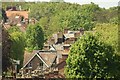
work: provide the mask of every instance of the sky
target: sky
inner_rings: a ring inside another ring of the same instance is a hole
[[[99,5],[99,7],[105,8],[108,9],[109,7],[118,6],[118,4],[119,0],[64,0],[65,2],[76,3],[80,4],[80,5],[84,4],[88,4],[92,2]],[[33,2],[38,1],[45,2],[49,2],[51,0],[24,0],[27,1]],[[119,5],[120,5],[120,4],[119,3]]]

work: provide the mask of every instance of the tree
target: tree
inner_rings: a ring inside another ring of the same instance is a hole
[[[102,24],[96,24],[95,28],[92,30],[94,30],[96,35],[99,35],[98,39],[105,42],[107,44],[112,46],[115,50],[114,54],[115,53],[120,55],[118,52],[118,43],[119,39],[118,41],[119,37],[117,36],[119,36],[118,32],[119,28],[118,30],[118,25],[110,23],[106,23]]]
[[[20,27],[14,26],[11,27],[7,30],[9,34],[10,33],[11,35],[11,33],[16,32],[21,32],[19,28]]]
[[[20,66],[22,66],[24,56],[25,44],[25,38],[24,33],[21,32],[18,27],[14,26],[15,27],[11,27],[8,31],[10,35],[10,38],[12,42],[11,46],[10,53],[11,58],[16,60],[20,60],[20,64],[21,62]]]
[[[7,18],[5,10],[2,8],[1,12],[2,10],[2,16],[1,16],[3,20],[3,22],[7,22],[5,21],[9,18]]]
[[[44,41],[44,34],[42,29],[40,25],[38,23],[34,25],[29,25],[26,30],[26,50],[29,51],[36,50],[40,49],[40,51],[43,47]]]
[[[10,40],[10,36],[7,31],[3,28],[2,31],[2,72],[7,72],[8,68],[11,66],[10,55],[11,43],[13,42]]]
[[[75,44],[73,44],[70,50],[68,57],[66,61],[67,65],[65,69],[65,73],[67,78],[112,78],[119,77],[120,75],[120,64],[119,66],[120,62],[119,63],[120,59],[119,59],[120,57],[114,54],[113,53],[114,50],[113,50],[111,46],[107,45],[104,43],[100,41],[94,36],[90,34],[87,34],[85,35],[78,40]]]

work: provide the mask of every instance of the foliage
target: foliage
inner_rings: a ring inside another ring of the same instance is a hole
[[[83,7],[78,4],[64,3],[55,3],[51,2],[47,3],[10,3],[12,4],[7,3],[3,3],[3,6],[5,9],[6,5],[12,5],[15,6],[16,4],[18,9],[18,6],[22,6],[22,10],[30,10],[29,16],[30,18],[34,18],[38,20],[42,26],[43,28],[44,33],[45,31],[45,38],[48,38],[51,34],[52,36],[52,33],[59,31],[63,31],[63,29],[67,27],[72,30],[76,30],[80,28],[80,27],[84,27],[87,30],[91,30],[94,26],[94,21],[93,23],[92,18],[88,17],[90,16],[88,15],[92,13],[89,13],[89,11],[87,12],[88,14],[85,14],[85,9],[86,11],[88,7],[92,5],[93,7],[91,7],[94,11],[94,5],[96,8],[96,5],[95,4],[91,4],[87,7],[81,8]],[[85,6],[87,6],[86,4]]]
[[[73,44],[70,50],[68,57],[66,61],[67,65],[65,69],[65,73],[67,78],[110,78],[119,77],[120,75],[120,64],[119,66],[120,62],[119,62],[120,57],[114,54],[112,53],[114,53],[114,49],[110,46],[106,44],[101,41],[98,40],[95,36],[88,34],[87,34],[83,36],[74,44]]]
[[[13,27],[8,30],[10,34],[12,42],[11,55],[13,55],[12,58],[23,60],[23,56],[24,46],[26,46],[26,51],[31,51],[37,49],[42,49],[44,41],[48,39],[52,34],[58,32],[58,31],[62,31],[66,28],[72,30],[77,30],[81,28],[81,27],[88,31],[91,30],[95,31],[95,33],[97,36],[97,38],[93,37],[95,36],[88,35],[81,38],[72,46],[69,56],[67,60],[66,75],[69,78],[93,78],[98,77],[96,78],[102,77],[106,78],[113,77],[119,77],[120,75],[119,74],[120,68],[118,64],[120,64],[118,61],[120,59],[118,55],[112,53],[117,53],[118,45],[118,39],[117,35],[118,27],[117,29],[118,19],[118,7],[115,7],[108,9],[101,8],[97,5],[93,3],[83,5],[60,2],[52,3],[54,2],[44,3],[28,3],[24,2],[20,3],[2,3],[3,10],[4,20],[8,19],[7,18],[4,11],[7,6],[17,6],[18,10],[20,5],[23,11],[24,10],[29,10],[29,18],[35,18],[38,22],[40,24],[30,25],[28,26],[25,35],[17,28]],[[9,48],[8,50],[8,55],[9,53]],[[5,53],[7,56],[7,51]],[[62,0],[57,0],[60,1],[64,1]],[[7,48],[4,49],[7,50]],[[7,59],[6,59],[6,60],[10,61]],[[111,23],[113,24],[108,24]]]
[[[109,24],[97,24],[95,28],[92,30],[94,30],[96,35],[99,35],[99,40],[103,41],[107,44],[112,46],[115,50],[115,52],[113,53],[119,54],[117,53],[118,51],[118,25],[107,23]]]
[[[0,13],[0,21],[1,21],[3,17],[2,14],[2,10]]]
[[[18,27],[14,26],[15,27],[12,26],[8,31],[10,35],[10,39],[12,40],[11,49],[10,55],[12,59],[19,60],[21,61],[21,66],[23,62],[24,53],[25,45],[25,37],[23,33],[21,32],[20,31]]]
[[[104,8],[98,11],[94,12],[94,20],[96,23],[113,23],[114,22],[116,24],[116,22],[118,21],[117,18],[118,18],[118,7],[112,7],[113,8],[105,9]],[[113,20],[114,20],[114,21]],[[113,22],[112,21],[113,21]]]
[[[51,2],[33,3],[21,2],[23,3],[3,3],[2,6],[4,10],[7,5],[12,6],[16,6],[16,4],[18,9],[19,7],[17,6],[21,6],[22,10],[28,10],[30,11],[29,16],[29,18],[34,18],[38,20],[38,21],[41,25],[44,32],[45,40],[49,37],[54,33],[59,31],[63,31],[65,28],[69,28],[71,30],[77,30],[81,28],[82,27],[86,30],[92,30],[92,28],[94,28],[96,23],[111,23],[117,24],[118,20],[117,15],[118,9],[119,8],[115,7],[108,9],[101,8],[96,4],[93,3],[89,4],[82,5],[82,6],[78,4],[74,4],[62,2],[58,3]],[[63,1],[64,0],[57,0],[59,1]]]
[[[6,22],[7,18],[5,10],[2,8],[1,12],[2,11],[1,15],[2,13],[1,18],[2,20],[3,18],[3,22]]]
[[[20,27],[14,26],[10,27],[7,31],[10,33],[19,31],[17,32],[21,32],[19,28]]]
[[[94,26],[94,21],[93,23],[91,16],[90,18],[90,14],[92,14],[93,13],[86,12],[85,11],[89,6],[88,7],[83,8],[79,5],[78,4],[62,3],[40,3],[42,4],[37,6],[41,6],[36,8],[38,8],[38,11],[33,11],[36,9],[32,9],[37,7],[33,7],[31,9],[31,13],[33,13],[29,15],[32,16],[36,17],[36,19],[40,19],[39,22],[42,26],[45,33],[45,36],[48,37],[53,33],[55,32],[62,31],[66,28],[69,28],[71,30],[77,30],[81,28],[82,27],[86,30],[91,30]],[[93,7],[90,8],[93,8],[94,9],[94,5],[95,4],[91,4],[90,5],[90,6],[92,5],[93,5]],[[88,14],[86,13],[90,13],[89,14]],[[33,16],[36,15],[38,16]],[[35,4],[34,6],[36,6]]]
[[[44,34],[42,29],[40,25],[38,23],[34,25],[29,25],[26,30],[26,50],[28,51],[37,50],[41,50],[43,48],[44,38]]]
[[[12,40],[11,42],[9,34],[3,27],[2,32],[2,72],[6,72],[11,65],[10,58],[10,52]]]

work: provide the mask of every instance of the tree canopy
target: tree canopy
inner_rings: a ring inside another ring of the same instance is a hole
[[[106,44],[101,41],[100,41],[94,36],[90,34],[86,34],[86,35],[82,37],[76,42],[72,46],[69,53],[68,57],[66,61],[67,65],[65,69],[66,77],[69,78],[113,78],[118,77],[120,76],[120,72],[119,68],[120,70],[119,59],[120,57],[114,54],[113,55],[114,51],[114,50],[111,46]]]
[[[26,50],[28,51],[37,50],[41,50],[43,48],[44,42],[44,34],[42,29],[40,25],[38,24],[34,24],[36,25],[29,25],[26,30],[26,35],[25,33],[26,37],[25,35],[26,39]]]
[[[99,36],[99,40],[100,40],[106,43],[107,44],[112,46],[115,50],[114,54],[115,53],[120,55],[118,52],[118,41],[119,43],[118,37],[119,33],[118,35],[118,25],[110,23],[105,23],[103,24],[96,24],[95,28],[93,29],[95,32],[95,34]]]
[[[15,3],[3,3],[2,6],[4,10],[6,9],[8,5],[11,6],[16,6],[17,10],[19,7],[17,6],[21,6],[21,9],[24,10],[30,11],[29,14],[29,18],[33,18],[37,19],[41,26],[44,32],[44,39],[46,40],[54,33],[59,32],[57,31],[62,31],[66,28],[72,30],[77,30],[81,28],[81,27],[85,29],[86,30],[93,30],[91,29],[95,27],[95,22],[103,21],[103,23],[105,19],[101,17],[99,17],[98,13],[103,14],[104,14],[105,17],[109,18],[112,16],[113,19],[111,19],[111,21],[116,20],[115,15],[114,17],[113,12],[117,13],[116,8],[108,10],[100,8],[98,5],[93,3],[89,4],[82,5],[78,4],[74,4],[63,2],[65,3],[56,3],[52,2],[46,3],[48,2],[36,3],[31,3],[23,2],[21,3],[17,2]],[[104,12],[104,11],[109,11],[106,15]],[[62,0],[53,0],[56,1],[64,1]],[[110,14],[111,16],[109,16]],[[107,16],[108,14],[108,17]]]
[[[18,27],[14,26],[13,26],[7,31],[9,32],[11,41],[12,41],[10,53],[11,58],[16,60],[20,60],[21,65],[22,65],[24,56],[25,44],[25,35],[20,31]]]
[[[86,30],[92,30],[92,28],[94,28],[96,23],[115,23],[115,25],[118,21],[117,13],[118,11],[118,7],[114,7],[109,9],[100,8],[97,4],[92,3],[83,5],[77,4],[73,4],[64,2],[60,3],[49,2],[35,3],[29,3],[25,2],[19,3],[15,2],[17,3],[3,3],[2,5],[4,9],[8,5],[16,6],[16,4],[18,9],[18,5],[22,6],[22,10],[29,10],[29,18],[33,18],[37,19],[41,26],[44,32],[45,40],[53,34],[51,33],[59,32],[57,31],[62,31],[66,28],[69,28],[71,30],[76,30],[82,27],[83,28]],[[62,0],[53,0],[56,1],[64,1]]]

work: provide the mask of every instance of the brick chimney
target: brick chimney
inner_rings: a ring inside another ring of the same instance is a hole
[[[84,33],[84,28],[80,28],[80,34],[83,35]]]
[[[29,24],[29,21],[27,17],[25,20],[25,24]]]
[[[70,29],[64,29],[64,34],[68,33],[68,30]]]

